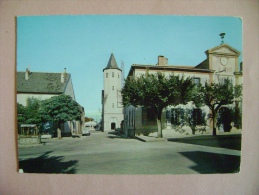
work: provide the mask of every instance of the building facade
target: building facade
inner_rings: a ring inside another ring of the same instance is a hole
[[[37,72],[32,72],[28,69],[24,72],[17,72],[17,103],[21,104],[26,107],[28,98],[35,98],[39,100],[45,100],[55,96],[63,94],[71,96],[74,101],[75,99],[74,91],[72,81],[71,74],[67,73],[65,68],[63,73],[59,73]],[[81,121],[69,121],[64,124],[62,130],[62,134],[68,134],[76,132],[80,133],[84,127],[84,115],[83,113]]]
[[[102,130],[104,131],[115,130],[121,127],[121,121],[122,123],[124,117],[123,112],[122,98],[121,94],[122,84],[121,85],[122,70],[118,67],[117,63],[113,54],[111,54],[110,58],[107,65],[103,70],[103,85],[104,87],[102,91]]]
[[[157,64],[153,65],[134,64],[132,65],[128,74],[128,77],[138,77],[141,75],[145,74],[148,69],[149,74],[160,72],[164,73],[166,77],[166,75],[174,74],[175,75],[183,75],[186,77],[192,77],[195,83],[204,85],[206,81],[207,82],[212,83],[217,83],[226,78],[230,79],[234,85],[242,84],[242,67],[239,66],[238,59],[240,52],[235,49],[229,45],[223,43],[206,51],[205,50],[206,58],[204,61],[199,64],[195,66],[186,66],[168,65],[168,59],[163,56],[158,56],[158,60]],[[124,131],[126,135],[132,135],[132,131],[137,129],[142,128],[147,125],[154,125],[156,124],[152,116],[152,112],[146,110],[142,107],[136,107],[130,106],[124,109]],[[191,109],[195,106],[190,103],[181,107]],[[209,115],[209,108],[205,106],[202,111]]]

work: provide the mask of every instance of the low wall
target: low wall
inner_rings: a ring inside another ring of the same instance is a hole
[[[159,130],[158,129],[157,125],[143,125],[142,127],[136,128],[136,135],[141,135],[148,136],[150,134],[155,133]]]
[[[39,144],[40,142],[40,137],[38,136],[21,136],[21,134],[18,138],[18,144],[25,144],[23,145],[30,144]]]
[[[51,139],[52,138],[52,134],[43,134],[42,136],[41,134],[41,139]]]

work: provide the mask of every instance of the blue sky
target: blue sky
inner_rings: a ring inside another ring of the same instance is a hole
[[[242,53],[242,19],[233,17],[178,16],[166,15],[66,15],[60,16],[22,16],[17,18],[17,71],[24,71],[29,65],[31,72],[63,72],[64,68],[72,75],[72,79],[76,100],[80,104],[85,108],[86,116],[91,117],[99,121],[101,117],[101,91],[103,88],[103,70],[107,64],[111,53],[114,53],[118,65],[121,66],[121,61],[124,62],[125,77],[126,77],[132,64],[157,64],[157,55],[163,55],[168,58],[168,63],[172,65],[197,65],[206,58],[205,51],[218,45],[222,42],[219,34],[222,32],[227,33],[223,41]],[[242,54],[238,60],[242,62]]]

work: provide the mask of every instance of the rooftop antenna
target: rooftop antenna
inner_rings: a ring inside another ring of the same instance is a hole
[[[225,33],[221,33],[218,35],[220,35],[222,40],[221,43],[222,45],[224,43],[224,39]]]

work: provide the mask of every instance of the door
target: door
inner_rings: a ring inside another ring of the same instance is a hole
[[[116,129],[116,123],[112,122],[114,123],[111,123],[111,129],[114,130]]]

